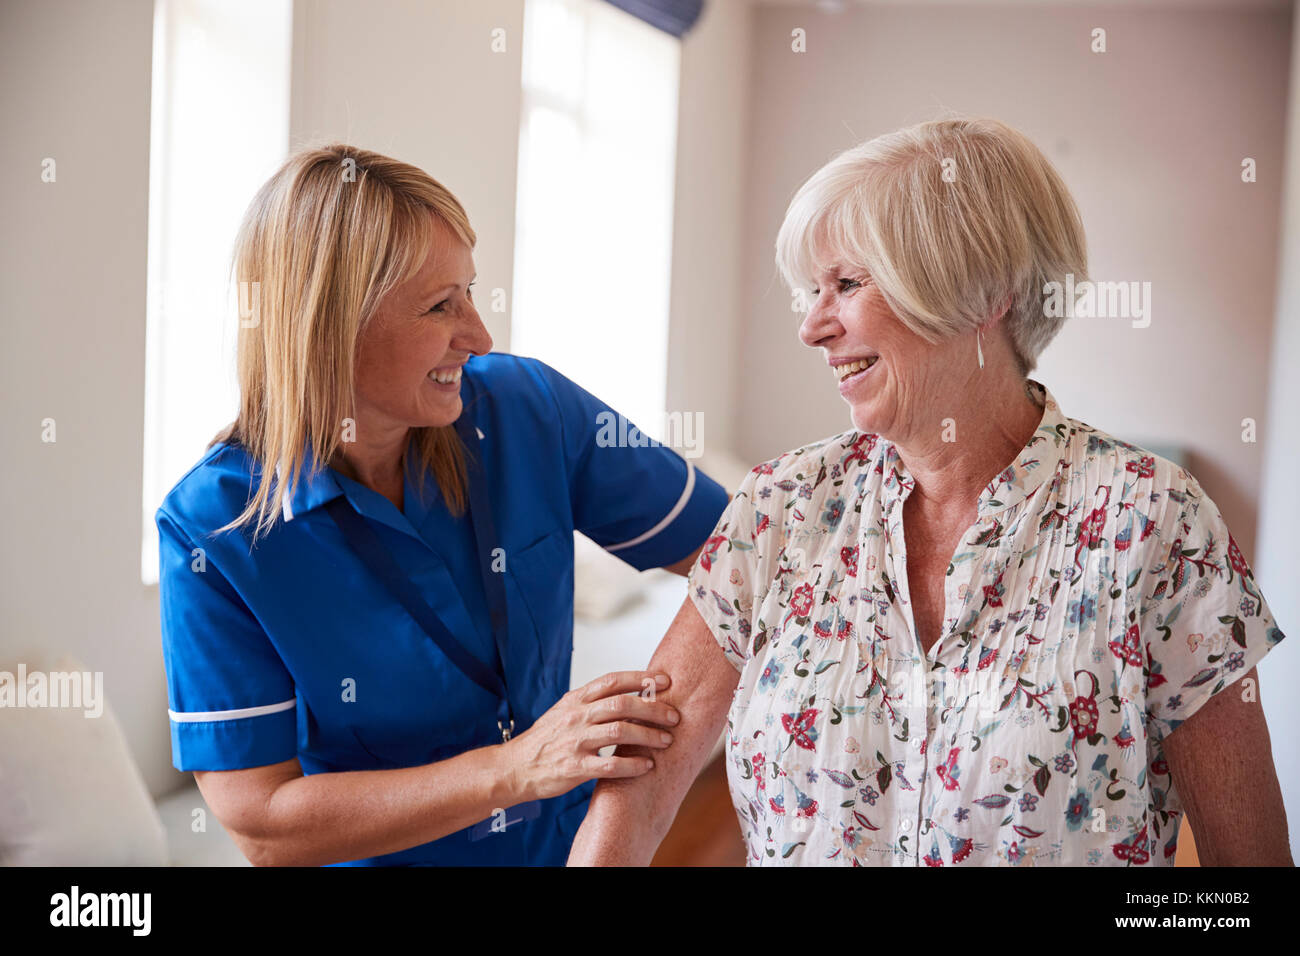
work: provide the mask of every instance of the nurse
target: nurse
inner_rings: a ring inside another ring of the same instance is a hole
[[[496,353],[473,302],[475,235],[456,197],[418,168],[364,150],[335,145],[297,153],[261,188],[248,209],[235,246],[234,273],[240,289],[239,414],[159,507],[161,619],[174,766],[193,773],[207,803],[252,863],[310,865],[563,865],[597,779],[641,775],[654,758],[598,755],[609,744],[670,745],[677,713],[647,688],[666,689],[667,676],[638,671],[612,673],[570,691],[575,528],[637,569],[660,567],[685,575],[728,501],[723,488],[666,447],[612,447],[597,438],[610,408],[539,360]]]

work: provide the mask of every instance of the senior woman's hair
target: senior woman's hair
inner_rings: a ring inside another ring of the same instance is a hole
[[[292,495],[304,468],[314,473],[331,461],[342,443],[344,420],[354,416],[354,362],[358,338],[385,295],[419,271],[434,241],[431,212],[472,249],[477,240],[462,206],[446,188],[417,167],[341,143],[297,151],[260,188],[247,209],[237,235],[232,262],[232,280],[239,284],[241,319],[237,346],[240,407],[238,418],[212,440],[241,444],[261,467],[261,480],[243,513],[219,531],[240,527],[256,519],[254,540],[274,524],[283,494]],[[452,426],[414,429],[421,480],[431,469],[454,515],[464,512],[467,480],[463,448]]]
[[[1053,165],[1024,134],[989,118],[950,118],[923,123],[877,137],[838,154],[800,187],[790,204],[776,240],[776,262],[788,287],[812,288],[817,272],[837,262],[868,273],[891,309],[907,327],[930,343],[967,331],[997,316],[1009,296],[1011,304],[1004,321],[1024,376],[1034,370],[1040,353],[1058,332],[1065,319],[1044,315],[1043,294],[1046,282],[1064,282],[1068,272],[1079,282],[1087,278],[1086,239],[1076,204]]]

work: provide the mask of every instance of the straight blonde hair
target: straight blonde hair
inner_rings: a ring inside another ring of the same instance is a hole
[[[777,267],[789,288],[814,287],[816,272],[835,261],[868,272],[889,306],[907,327],[930,343],[970,330],[996,316],[1008,297],[1011,302],[1005,321],[1023,376],[1034,370],[1039,355],[1063,325],[1064,317],[1045,316],[1042,296],[1047,282],[1087,279],[1086,238],[1077,206],[1053,165],[1025,135],[994,119],[957,117],[932,121],[879,136],[837,155],[802,184],[790,204],[775,243]]]
[[[419,272],[434,239],[431,212],[472,249],[477,239],[463,207],[450,191],[417,167],[365,150],[338,143],[296,152],[258,191],[242,219],[232,258],[232,281],[237,283],[241,318],[237,345],[240,404],[239,417],[210,442],[240,444],[261,467],[260,483],[241,515],[217,531],[242,527],[255,520],[254,541],[273,527],[283,496],[292,496],[305,468],[313,475],[333,460],[341,444],[344,419],[354,416],[355,355],[358,339],[387,293]],[[467,490],[465,452],[453,426],[415,428],[411,446],[418,454],[420,489],[431,470],[453,515],[464,513]]]

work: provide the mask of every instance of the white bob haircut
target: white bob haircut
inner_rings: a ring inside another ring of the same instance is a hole
[[[891,309],[909,329],[931,343],[973,329],[998,316],[1009,297],[1011,304],[1004,320],[1024,377],[1035,369],[1038,356],[1058,332],[1065,318],[1044,315],[1043,286],[1073,273],[1076,283],[1087,278],[1086,239],[1076,204],[1053,165],[1026,136],[993,118],[952,118],[923,123],[877,137],[838,154],[802,184],[790,204],[776,240],[776,263],[790,289],[813,289],[818,272],[833,265],[867,272]]]

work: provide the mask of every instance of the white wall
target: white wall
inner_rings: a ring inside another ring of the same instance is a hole
[[[1294,371],[1300,367],[1300,17],[1293,22],[1289,113],[1287,119],[1288,152],[1286,157],[1281,254],[1269,400],[1269,427],[1265,434],[1258,559],[1254,567],[1261,589],[1289,640],[1274,652],[1288,654],[1290,680],[1270,680],[1260,693],[1274,742],[1274,757],[1287,801],[1293,857],[1300,857],[1300,750],[1295,741],[1295,728],[1300,726],[1300,697],[1291,691],[1297,675],[1295,642],[1300,635],[1300,589],[1296,589],[1296,573],[1300,566],[1300,453],[1300,379]]]
[[[744,324],[745,281],[743,227],[750,198],[745,185],[750,163],[749,134],[749,83],[751,67],[751,10],[747,0],[709,0],[700,19],[682,42],[670,313],[667,410],[702,413],[705,451],[730,451],[737,443],[736,427],[739,362],[737,342]]]
[[[156,590],[143,587],[140,574],[144,394],[146,261],[152,13],[152,0],[49,0],[0,4],[0,161],[8,172],[0,182],[0,255],[6,279],[0,287],[0,376],[5,414],[0,417],[0,443],[7,455],[0,482],[6,522],[0,545],[0,660],[10,665],[39,647],[75,653],[89,670],[104,672],[104,689],[153,791],[173,787]],[[47,156],[56,160],[56,183],[41,182],[41,162]],[[41,420],[55,418],[57,442],[41,443]]]

